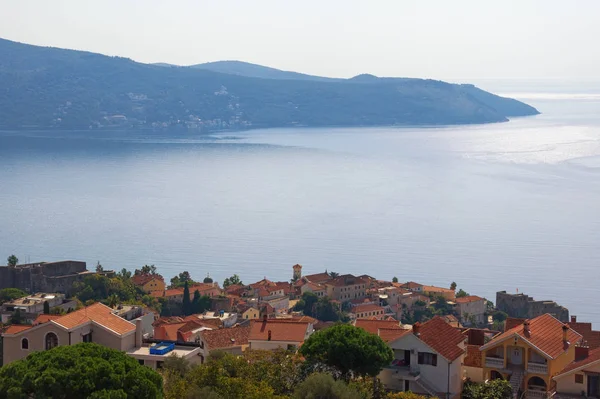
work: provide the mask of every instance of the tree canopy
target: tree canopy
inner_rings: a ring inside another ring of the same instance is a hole
[[[331,375],[324,373],[316,373],[311,375],[296,388],[292,397],[295,399],[312,399],[316,398],[339,399],[362,399],[362,396],[356,391],[351,388],[343,381],[335,381]]]
[[[230,277],[229,277],[224,280],[223,287],[226,288],[230,286],[231,285],[237,285],[235,284],[243,285],[243,284],[240,278],[237,274],[235,274]]]
[[[187,271],[183,271],[185,272],[180,273],[176,276],[175,276],[170,280],[171,284],[170,287],[173,288],[177,288],[184,287],[185,284],[193,284],[195,283],[192,278],[189,272]]]
[[[83,343],[72,346],[60,346],[48,351],[34,352],[26,358],[12,363],[0,369],[0,398],[24,398],[28,397],[61,399],[80,398],[125,398],[148,399],[162,397],[162,377],[150,368],[140,365],[137,360],[122,352],[91,343]]]
[[[362,329],[351,325],[339,324],[329,328],[313,333],[300,348],[300,352],[309,362],[326,364],[339,370],[345,375],[376,376],[384,366],[389,365],[393,359],[393,351],[379,336],[369,333]]]
[[[11,301],[15,299],[21,298],[27,296],[27,293],[19,289],[15,288],[3,288],[5,289],[0,289],[0,304]]]
[[[13,254],[14,255],[10,255],[7,259],[7,265],[13,267],[17,265],[19,261],[17,257]]]
[[[461,398],[464,399],[508,399],[512,398],[512,390],[509,380],[494,379],[486,383],[475,383],[471,381],[465,382]]]

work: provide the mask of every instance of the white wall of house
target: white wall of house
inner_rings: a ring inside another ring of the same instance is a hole
[[[581,371],[558,378],[555,378],[556,384],[556,390],[558,394],[569,394],[581,396],[582,390],[587,396],[588,380],[588,374],[582,371]],[[591,364],[585,367],[586,372],[595,373],[600,373],[600,362],[595,364]],[[576,375],[580,375],[582,383],[576,382]]]
[[[249,349],[254,350],[275,350],[280,348],[287,349],[289,345],[295,346],[298,349],[302,342],[286,341],[277,341],[255,340],[249,340]]]
[[[421,374],[421,379],[437,392],[447,392],[449,383],[449,389],[452,396],[461,391],[461,367],[464,356],[462,356],[450,363],[442,356],[412,334],[408,334],[395,341],[391,342],[390,345],[393,350],[397,358],[403,358],[403,350],[414,350],[411,354],[411,365],[418,365]],[[425,352],[437,354],[437,366],[418,364],[418,352]],[[411,389],[416,393],[427,393],[415,384],[411,382]],[[385,385],[386,381],[382,380]],[[381,375],[385,378],[387,376]]]

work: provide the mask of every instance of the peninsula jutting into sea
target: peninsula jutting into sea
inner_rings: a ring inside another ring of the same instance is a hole
[[[0,129],[85,129],[182,128],[203,131],[236,130],[257,128],[292,127],[446,125],[506,122],[508,118],[539,114],[535,108],[514,99],[500,97],[469,84],[452,84],[437,80],[405,78],[381,78],[365,74],[349,79],[335,79],[289,72],[236,61],[227,61],[180,67],[164,64],[141,64],[125,58],[106,56],[87,52],[35,46],[0,39],[0,122]]]

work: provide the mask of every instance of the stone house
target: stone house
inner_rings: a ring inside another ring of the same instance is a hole
[[[468,326],[474,323],[476,325],[481,325],[485,323],[486,301],[485,299],[474,295],[462,297],[455,299],[456,309],[462,324]]]
[[[142,290],[147,293],[154,291],[165,291],[165,284],[164,279],[161,275],[143,274],[136,274],[131,277],[131,280],[134,285],[138,287]]]
[[[289,350],[295,350],[300,347],[305,340],[312,334],[313,330],[312,324],[308,322],[290,321],[279,319],[270,319],[264,318],[261,320],[252,320],[250,323],[249,348],[253,350],[273,350],[281,348]]]
[[[326,282],[325,285],[327,289],[327,295],[330,299],[342,302],[351,301],[349,300],[365,298],[366,294],[368,281],[360,277],[356,277],[350,274],[342,275]]]

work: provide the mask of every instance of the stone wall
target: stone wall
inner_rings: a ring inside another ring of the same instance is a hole
[[[548,313],[552,315],[563,322],[569,322],[569,312],[567,308],[559,305],[553,301],[537,301],[525,294],[510,294],[505,291],[501,291],[496,293],[496,308],[506,313],[511,317],[530,319]]]
[[[19,265],[13,268],[6,266],[0,266],[0,289],[5,288],[18,288],[24,291],[32,293],[39,292],[57,292],[69,294],[71,292],[73,283],[80,280],[88,274],[85,262],[71,261],[61,261],[63,262],[42,263]]]

